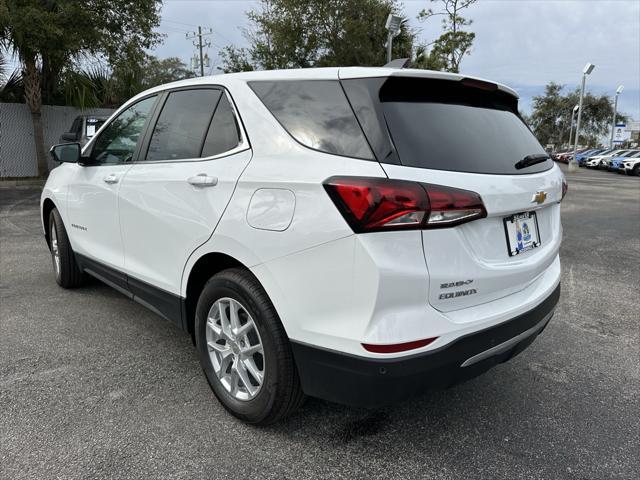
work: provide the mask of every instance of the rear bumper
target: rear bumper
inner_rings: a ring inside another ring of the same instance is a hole
[[[533,309],[498,325],[466,335],[436,350],[408,357],[373,359],[327,350],[297,342],[291,342],[304,393],[308,395],[347,405],[367,407],[377,407],[393,403],[433,388],[442,388],[479,375],[493,366],[508,360],[526,348],[546,326],[551,318],[560,295],[560,284],[548,297]]]

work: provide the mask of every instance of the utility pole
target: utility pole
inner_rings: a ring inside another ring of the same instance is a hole
[[[202,27],[198,25],[198,31],[185,34],[186,39],[193,39],[198,38],[197,42],[193,41],[193,45],[199,49],[199,58],[200,76],[204,76],[204,65],[205,55],[203,55],[203,47],[210,47],[211,43],[209,41],[203,42],[203,37],[214,34],[211,28],[208,32],[202,33]],[[208,55],[207,58],[208,61]]]

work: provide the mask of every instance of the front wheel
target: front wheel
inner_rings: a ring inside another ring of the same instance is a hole
[[[288,338],[277,314],[266,293],[255,277],[248,270],[234,268],[218,273],[209,280],[202,291],[196,308],[195,329],[196,344],[202,368],[213,391],[224,407],[235,416],[249,423],[261,425],[271,424],[289,415],[301,405],[304,399]]]
[[[74,288],[82,285],[84,279],[83,274],[79,268],[60,214],[56,207],[50,212],[48,225],[49,231],[49,244],[56,282],[64,288]]]

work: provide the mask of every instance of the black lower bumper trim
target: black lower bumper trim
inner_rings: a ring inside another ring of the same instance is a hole
[[[334,402],[353,406],[376,407],[393,403],[430,389],[446,387],[476,376],[497,364],[508,360],[529,346],[550,320],[560,296],[560,284],[546,299],[533,309],[501,324],[464,336],[436,350],[406,357],[390,359],[374,359],[336,352],[292,341],[293,351],[304,392],[308,395]],[[462,363],[474,357],[482,359],[462,367]],[[481,355],[491,349],[491,355]]]

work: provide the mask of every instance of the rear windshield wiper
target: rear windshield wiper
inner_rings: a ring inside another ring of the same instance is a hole
[[[520,160],[513,166],[517,169],[522,169],[536,164],[541,163],[549,159],[549,156],[546,154],[533,154],[525,156],[522,160]]]

